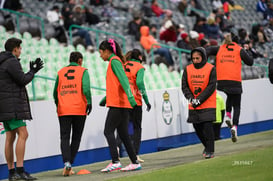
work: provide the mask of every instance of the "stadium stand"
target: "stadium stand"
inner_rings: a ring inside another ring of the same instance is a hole
[[[21,2],[24,8],[24,13],[39,17],[44,21],[44,28],[45,34],[42,38],[42,30],[41,21],[23,16],[19,17],[19,25],[20,31],[17,30],[16,19],[17,15],[1,10],[0,17],[0,38],[1,44],[0,49],[3,50],[3,42],[9,37],[14,36],[23,39],[24,49],[21,56],[23,68],[26,72],[29,66],[28,62],[39,55],[45,62],[45,68],[40,72],[34,83],[36,89],[32,89],[32,85],[28,85],[28,91],[31,99],[37,99],[41,100],[48,99],[52,99],[52,92],[57,71],[62,67],[68,64],[68,56],[71,51],[77,50],[82,52],[85,60],[83,65],[89,69],[91,81],[91,86],[99,88],[105,88],[105,76],[107,63],[101,60],[98,51],[92,53],[88,52],[83,44],[77,44],[73,46],[69,39],[65,47],[54,38],[55,31],[46,19],[46,13],[53,5],[57,5],[61,8],[64,4],[59,1],[49,1],[45,0],[41,1],[25,0]],[[124,49],[128,51],[133,48],[138,48],[142,49],[140,43],[134,39],[133,35],[128,35],[128,30],[127,25],[133,18],[133,14],[137,12],[141,9],[142,1],[124,0],[113,0],[114,6],[90,6],[94,13],[100,17],[101,22],[94,25],[84,25],[87,27],[105,32],[116,34],[124,37],[126,41]],[[146,73],[145,74],[145,83],[148,90],[162,89],[176,87],[180,87],[180,80],[182,71],[180,66],[185,67],[188,63],[185,52],[180,60],[177,51],[171,50],[176,66],[176,71],[169,72],[166,64],[160,63],[149,65],[145,64]],[[263,22],[263,18],[260,14],[256,12],[256,0],[250,0],[246,1],[234,0],[235,6],[229,6],[234,10],[230,10],[230,19],[237,30],[244,27],[250,35],[253,24]],[[255,58],[255,66],[251,67],[243,66],[242,71],[242,75],[243,79],[249,79],[262,78],[266,76],[266,68],[269,58],[273,54],[272,41],[261,44],[259,43],[255,44],[256,51],[267,56]],[[169,0],[165,1],[158,1],[162,8],[172,10],[172,20],[177,24],[184,24],[187,32],[193,29],[196,20],[196,16],[187,15],[178,11],[178,2]],[[200,15],[206,17],[213,11],[211,4],[211,0],[198,1],[203,9],[195,12]],[[121,39],[108,34],[89,31],[92,38],[93,42],[99,42],[109,37],[114,38],[121,43]],[[148,21],[150,25],[155,24],[159,33],[160,28],[164,22],[164,17],[151,16],[144,18]],[[102,14],[110,7],[114,13],[110,16],[106,17]],[[98,89],[92,89],[92,95],[104,94],[104,92]],[[13,17],[14,31],[10,25],[10,19],[4,18],[8,16]],[[147,62],[153,62],[150,55],[147,53]],[[171,47],[176,47],[176,43],[166,43]],[[70,33],[66,32],[68,38]],[[216,41],[220,44],[220,39]]]

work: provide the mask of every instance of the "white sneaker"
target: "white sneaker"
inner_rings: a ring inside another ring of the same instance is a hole
[[[237,130],[236,126],[233,126],[230,131],[231,131],[231,138],[232,142],[237,142],[237,138],[238,140],[237,135]]]
[[[109,163],[107,167],[101,170],[101,172],[111,172],[116,170],[120,170],[122,167],[122,166],[120,162],[116,163],[115,164],[113,163]]]
[[[133,163],[130,164],[123,168],[121,168],[121,171],[133,171],[142,169],[142,168],[140,163],[136,164],[131,164]]]

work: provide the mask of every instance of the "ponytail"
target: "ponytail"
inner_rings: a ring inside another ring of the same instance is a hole
[[[100,45],[99,44],[99,49],[104,50],[108,50],[116,55],[120,58],[123,63],[125,63],[125,59],[123,55],[120,47],[118,43],[113,39],[108,39],[110,40],[106,40],[102,41]]]

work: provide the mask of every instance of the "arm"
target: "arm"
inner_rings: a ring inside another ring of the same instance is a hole
[[[185,67],[182,78],[182,84],[181,82],[182,86],[182,91],[184,95],[186,98],[186,99],[190,100],[188,99],[193,99],[194,97],[189,87],[187,80],[187,72]]]
[[[136,83],[136,84],[142,95],[146,105],[149,103],[148,97],[147,95],[145,86],[144,81],[144,70],[143,68],[139,70],[137,74]]]
[[[23,71],[20,62],[14,59],[13,59],[9,61],[9,66],[8,64],[7,70],[9,74],[16,83],[17,84],[20,86],[25,86],[30,82],[31,82],[34,77],[34,72],[30,70],[29,72],[25,73]]]
[[[250,50],[246,50],[242,48],[240,52],[240,54],[241,58],[246,65],[252,66],[253,64],[253,58],[250,52],[247,52]]]
[[[220,47],[218,46],[210,46],[206,48],[206,51],[207,57],[212,56],[216,56]]]
[[[216,74],[216,70],[214,66],[213,69],[211,71],[209,81],[207,86],[203,92],[196,98],[200,100],[200,104],[201,104],[207,100],[214,92],[216,89],[216,81],[217,83]]]
[[[83,74],[82,81],[82,85],[83,93],[85,96],[87,100],[87,104],[92,104],[91,90],[90,84],[90,80],[88,70],[85,70]]]
[[[117,77],[122,87],[125,92],[132,107],[134,107],[136,104],[136,102],[132,93],[131,90],[128,79],[124,71],[122,63],[120,61],[113,59],[111,62],[111,66],[114,73]]]
[[[54,87],[53,95],[54,101],[57,107],[58,103],[58,91],[57,93],[58,81],[59,77],[57,76]]]

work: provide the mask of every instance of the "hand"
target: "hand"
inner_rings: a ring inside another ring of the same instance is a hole
[[[91,104],[87,104],[86,111],[87,115],[89,115],[91,113],[92,109],[92,105]]]
[[[102,100],[101,100],[99,104],[100,106],[104,107],[106,104],[106,99]]]
[[[151,107],[150,103],[145,104],[147,105],[146,111],[148,111],[149,112],[151,108]]]
[[[192,99],[191,102],[192,107],[195,108],[199,106],[201,104],[199,99]]]
[[[42,60],[40,58],[36,58],[36,60],[35,61],[31,61],[30,64],[30,70],[31,70],[35,73],[36,73],[41,69],[43,68],[43,64],[44,64]]]

